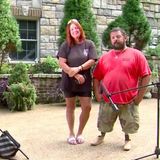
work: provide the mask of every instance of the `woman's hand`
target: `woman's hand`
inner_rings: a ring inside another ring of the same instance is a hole
[[[74,77],[80,70],[81,72],[81,67],[80,66],[78,67],[70,67],[70,68],[68,72],[69,77]]]
[[[80,74],[77,74],[74,76],[76,80],[77,80],[79,84],[83,84],[85,81],[85,77],[84,76]]]

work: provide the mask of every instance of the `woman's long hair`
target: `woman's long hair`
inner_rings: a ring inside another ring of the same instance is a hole
[[[79,22],[75,19],[72,19],[68,21],[66,29],[66,40],[69,46],[70,47],[76,44],[76,43],[75,39],[71,36],[70,32],[70,28],[71,24],[75,24],[79,29],[80,31],[79,42],[83,41],[84,39],[85,41],[85,34],[83,29]]]

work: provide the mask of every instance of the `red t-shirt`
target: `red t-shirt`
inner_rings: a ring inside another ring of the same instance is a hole
[[[126,104],[132,101],[133,99],[137,94],[138,90],[134,90],[127,92],[120,93],[116,94],[116,92],[121,92],[121,91],[129,89],[138,87],[138,83],[140,78],[144,76],[152,74],[151,73],[151,72],[146,59],[142,52],[138,50],[132,48],[128,48],[122,52],[118,52],[114,50],[110,50],[110,51],[102,55],[97,64],[93,72],[93,77],[99,80],[99,81],[103,80],[103,83],[111,94],[111,97],[114,103],[121,104]],[[109,102],[108,98],[103,94],[103,97],[106,102]]]

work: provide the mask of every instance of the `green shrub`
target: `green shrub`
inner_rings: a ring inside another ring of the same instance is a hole
[[[3,63],[1,67],[0,74],[10,74],[12,70],[12,68],[13,66],[7,63]]]
[[[150,48],[150,47],[145,50],[146,55],[151,56],[155,56],[160,57],[160,44],[159,44],[154,48]]]
[[[16,64],[11,72],[11,74],[8,81],[9,85],[15,83],[29,83],[31,82],[29,77],[28,74],[27,69],[27,65],[23,63],[20,63]]]
[[[2,65],[6,55],[10,52],[11,52],[22,49],[21,48],[21,43],[19,31],[19,27],[17,23],[16,19],[12,14],[11,9],[11,5],[10,1],[6,0],[0,0],[0,57],[1,55],[0,67],[0,69]]]
[[[47,58],[45,58],[43,62],[38,63],[30,67],[32,68],[29,69],[29,73],[34,74],[40,73],[44,73],[51,74],[57,72],[59,69],[58,60],[55,58],[50,57],[52,56],[47,56]]]
[[[145,14],[144,15],[144,10],[141,6],[140,0],[126,0],[126,3],[123,5],[122,10],[122,15],[118,16],[115,20],[110,22],[107,27],[104,31],[102,35],[102,41],[104,45],[105,46],[109,48],[110,48],[110,31],[115,27],[120,27],[124,29],[127,32],[128,36],[128,40],[127,44],[129,47],[133,47],[137,49],[142,50],[148,43],[150,39],[151,35],[151,27],[147,18]]]
[[[31,110],[34,104],[35,104],[36,98],[36,91],[33,85],[29,84],[19,83],[14,83],[16,84],[12,84],[8,87],[9,89],[9,90],[3,94],[6,99],[8,106],[8,108],[12,111],[16,110],[17,111],[22,111]]]
[[[17,63],[19,64],[16,64],[12,71],[10,76],[8,80],[9,87],[8,85],[8,90],[3,93],[5,101],[6,99],[8,106],[8,108],[12,111],[23,111],[32,109],[33,105],[35,104],[36,98],[36,92],[35,88],[31,83],[30,79],[27,72],[27,67],[26,65],[22,63]]]

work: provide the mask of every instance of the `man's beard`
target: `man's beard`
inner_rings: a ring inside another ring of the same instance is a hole
[[[118,50],[123,50],[125,47],[125,43],[118,43],[118,42],[112,45],[112,47],[113,49]]]

